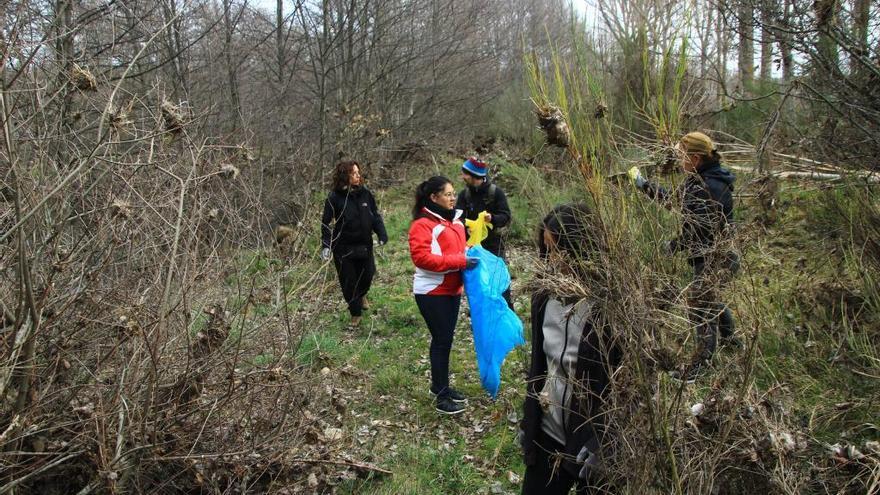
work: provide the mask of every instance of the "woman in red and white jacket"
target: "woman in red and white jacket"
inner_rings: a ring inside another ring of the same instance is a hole
[[[431,334],[429,353],[431,366],[431,393],[436,396],[436,411],[445,414],[457,414],[464,411],[466,399],[462,394],[449,386],[449,358],[460,305],[463,285],[461,271],[476,266],[478,259],[465,257],[466,239],[464,225],[460,219],[462,212],[454,209],[456,198],[451,180],[441,176],[435,176],[421,183],[416,190],[412,224],[409,231],[409,241],[411,258],[415,266],[413,290],[416,302]]]

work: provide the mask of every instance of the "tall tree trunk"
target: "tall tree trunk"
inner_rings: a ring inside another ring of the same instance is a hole
[[[754,78],[754,73],[753,16],[754,8],[750,0],[741,0],[737,10],[739,43],[738,58],[739,74],[743,92],[749,92]]]
[[[713,23],[713,19],[714,11],[711,9],[699,10],[698,5],[696,0],[692,0],[690,9],[695,12],[705,12],[702,14],[698,14],[698,19],[696,22],[699,35],[700,49],[699,78],[706,78],[707,67],[709,55],[710,40]]]
[[[778,38],[782,63],[783,80],[787,82],[791,81],[793,74],[793,68],[794,60],[792,52],[792,48],[791,35],[789,31],[792,5],[792,0],[784,0],[782,24],[783,31]]]
[[[283,26],[284,22],[283,11],[283,0],[277,0],[276,5],[276,45],[277,73],[277,77],[279,88],[283,87],[285,75],[284,32]]]
[[[817,67],[822,68],[824,72],[832,71],[836,72],[840,69],[839,64],[839,60],[838,47],[831,34],[837,25],[840,5],[839,0],[817,0],[814,4],[817,30],[819,34],[818,49],[818,62]]]
[[[716,55],[716,65],[718,73],[719,85],[718,97],[720,106],[725,105],[725,99],[727,83],[727,56],[729,48],[728,33],[726,27],[724,11],[726,7],[723,2],[719,2],[716,11],[715,25],[717,52]]]
[[[168,40],[163,44],[167,53],[166,55],[170,61],[169,65],[171,73],[169,78],[172,89],[172,100],[178,101],[186,98],[189,91],[184,58],[185,47],[183,37],[185,18],[178,12],[177,0],[162,0],[161,5],[164,22],[169,24],[169,30],[166,36]]]
[[[225,35],[224,44],[224,52],[227,69],[227,82],[229,91],[230,105],[230,116],[231,127],[230,131],[233,132],[239,128],[241,121],[241,111],[239,89],[237,79],[237,71],[235,58],[233,54],[233,38],[235,26],[232,19],[232,0],[224,0],[223,4],[224,28]]]
[[[56,82],[58,87],[61,91],[60,124],[65,127],[70,124],[70,119],[73,91],[69,88],[61,90],[69,84],[74,62],[73,45],[73,0],[57,0],[54,5],[55,39],[55,58],[57,70]]]
[[[855,59],[855,57],[866,57],[869,55],[868,40],[870,13],[870,0],[854,0],[853,12],[854,30],[855,45],[854,50],[854,57],[851,63],[851,70],[854,75],[861,76],[865,71],[865,67],[860,61]]]
[[[772,23],[775,0],[762,0],[760,4],[761,28],[760,81],[769,81],[772,76],[772,58],[774,37],[770,28]]]

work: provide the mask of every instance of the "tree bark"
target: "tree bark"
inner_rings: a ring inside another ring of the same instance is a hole
[[[785,82],[791,81],[793,76],[793,68],[794,60],[792,52],[791,34],[788,31],[790,27],[790,22],[792,6],[792,0],[785,0],[783,7],[782,27],[784,32],[778,37],[782,66],[782,77]]]
[[[727,56],[729,49],[729,42],[728,33],[725,27],[725,6],[723,2],[719,2],[716,11],[715,25],[717,50],[716,57],[716,64],[718,73],[719,85],[718,97],[719,99],[719,106],[725,105],[725,99],[727,83]]]
[[[223,0],[224,42],[224,56],[227,68],[227,79],[230,102],[230,106],[229,110],[231,114],[229,120],[231,124],[230,132],[234,132],[240,127],[241,119],[241,111],[236,61],[233,52],[233,41],[235,26],[232,17],[232,0]]]
[[[754,78],[754,72],[753,19],[754,7],[749,0],[741,0],[737,9],[739,44],[738,57],[739,75],[743,92],[749,92]]]
[[[817,0],[814,4],[817,30],[819,34],[817,67],[824,69],[825,72],[838,72],[840,68],[839,65],[839,58],[838,47],[831,35],[832,32],[837,25],[840,6],[839,0]]]
[[[276,45],[277,73],[277,77],[279,88],[283,87],[285,78],[285,53],[283,23],[284,25],[283,6],[283,0],[277,0],[276,5]]]
[[[762,0],[760,4],[761,28],[761,36],[760,77],[761,81],[769,81],[772,76],[772,58],[774,38],[773,34],[770,28],[772,24],[773,12],[775,2],[768,0]]]
[[[55,36],[55,54],[57,71],[57,84],[61,94],[60,122],[63,127],[70,124],[70,118],[73,92],[69,89],[61,89],[68,85],[73,67],[74,52],[73,45],[73,0],[57,0],[54,7]]]
[[[865,70],[864,65],[854,58],[859,57],[867,57],[869,54],[868,41],[870,14],[870,0],[854,0],[853,11],[854,33],[855,42],[853,59],[851,63],[851,72],[858,77],[864,74]]]

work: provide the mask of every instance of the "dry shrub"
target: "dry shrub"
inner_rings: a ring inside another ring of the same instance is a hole
[[[829,448],[813,439],[811,432],[793,416],[793,391],[780,386],[763,392],[755,383],[754,371],[758,353],[757,336],[763,324],[752,288],[735,284],[730,288],[740,292],[747,304],[738,311],[738,330],[747,343],[746,349],[733,353],[716,351],[712,369],[693,386],[672,380],[666,371],[690,363],[694,328],[688,321],[687,286],[682,286],[691,269],[670,267],[669,255],[659,253],[664,233],[656,229],[650,214],[637,210],[646,203],[628,187],[604,186],[597,188],[602,194],[587,219],[594,249],[582,259],[568,259],[565,269],[537,261],[533,290],[545,290],[564,297],[586,298],[598,308],[596,326],[609,329],[604,352],[616,347],[623,353],[620,367],[607,370],[612,378],[605,404],[605,467],[594,480],[612,493],[810,493],[877,486],[871,477],[880,473],[880,456],[864,453],[836,460]],[[715,250],[722,253],[738,248],[741,236],[716,245]],[[763,231],[754,225],[737,229],[737,236]],[[749,279],[748,265],[739,278]],[[844,478],[842,473],[851,473],[855,478]]]
[[[184,122],[183,114],[180,107],[164,99],[160,105],[160,112],[163,119],[165,131],[174,134],[178,134],[183,130]]]
[[[111,126],[118,131],[124,130],[134,123],[131,119],[130,115],[134,104],[134,100],[132,100],[126,105],[119,105],[114,107],[109,111],[107,119]]]
[[[534,110],[539,122],[539,127],[545,134],[547,143],[551,145],[566,148],[570,145],[570,131],[561,110],[557,107],[553,106],[539,106]],[[602,116],[605,116],[603,111]]]
[[[97,91],[97,82],[95,76],[88,70],[74,63],[73,67],[70,71],[70,79],[72,84],[78,89],[82,91]]]
[[[754,190],[755,200],[759,208],[760,214],[759,218],[762,224],[766,226],[775,224],[779,216],[778,210],[779,186],[779,180],[771,174],[766,174],[754,178],[749,185]]]
[[[266,232],[254,226],[269,224],[270,193],[252,173],[241,145],[208,145],[216,140],[185,137],[178,111],[165,101],[162,106],[167,131],[181,133],[182,139],[163,141],[153,139],[150,108],[142,106],[130,109],[131,127],[124,149],[111,136],[92,136],[101,114],[87,112],[76,142],[61,140],[35,124],[17,149],[33,158],[13,171],[24,213],[35,207],[37,212],[0,243],[0,293],[4,314],[0,346],[0,447],[7,453],[0,479],[0,491],[13,490],[23,493],[152,493],[229,492],[243,486],[265,491],[299,477],[303,464],[296,459],[326,456],[305,437],[311,428],[325,428],[321,414],[304,412],[333,407],[295,358],[302,334],[313,323],[314,313],[291,314],[289,302],[299,299],[307,286],[291,287],[287,279],[303,272],[304,250],[274,264],[265,248]],[[216,180],[218,162],[235,168],[236,181]],[[16,105],[11,121],[31,122],[25,105]],[[289,243],[303,246],[309,233],[299,229],[288,236]],[[240,250],[253,254],[254,259],[237,257]],[[137,101],[156,101],[148,93]],[[63,181],[74,170],[75,179]],[[23,217],[13,212],[15,224]]]

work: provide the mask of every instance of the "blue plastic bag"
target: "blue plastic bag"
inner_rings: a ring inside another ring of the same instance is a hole
[[[466,255],[480,259],[477,267],[463,272],[464,286],[469,303],[476,356],[482,386],[494,399],[497,395],[500,385],[501,367],[508,353],[515,347],[525,343],[523,336],[523,325],[516,313],[509,308],[501,293],[509,288],[511,280],[509,272],[503,260],[478,245],[468,249]]]

